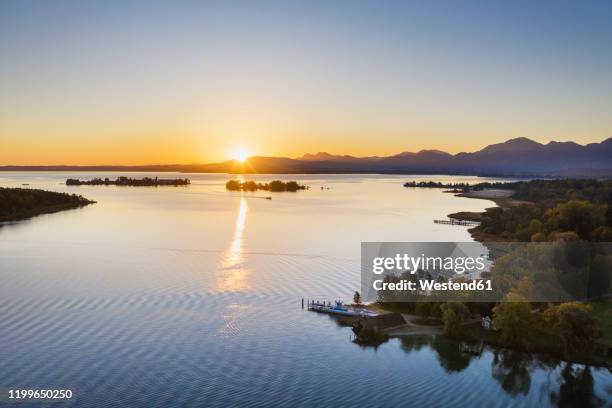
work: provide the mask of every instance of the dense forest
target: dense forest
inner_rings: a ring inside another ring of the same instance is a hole
[[[226,189],[230,191],[254,191],[261,190],[275,192],[295,192],[299,190],[304,190],[309,188],[305,185],[301,185],[294,181],[284,182],[277,180],[272,181],[269,183],[258,183],[251,181],[230,180],[226,184]]]
[[[142,186],[146,187],[169,186],[185,186],[190,184],[190,180],[186,178],[184,179],[164,179],[145,177],[141,179],[136,179],[121,176],[114,180],[97,178],[90,180],[68,179],[66,181],[66,185],[72,186],[89,185],[102,185],[106,186],[110,185],[125,186]]]
[[[599,204],[606,204],[610,205],[612,202],[612,180],[606,180],[602,181],[593,179],[563,179],[559,180],[534,180],[527,182],[517,183],[513,197],[519,200],[522,200],[551,205],[572,200],[584,200]]]
[[[36,215],[55,212],[67,209],[78,208],[95,202],[91,201],[79,195],[53,192],[35,189],[9,188],[4,188],[0,187],[0,221],[10,221],[28,218]]]
[[[509,208],[496,207],[488,210],[483,214],[481,224],[472,230],[476,236],[499,237],[506,241],[538,242],[564,240],[612,241],[612,181],[586,180],[537,180],[519,183],[512,198],[533,202],[533,205],[522,205]]]

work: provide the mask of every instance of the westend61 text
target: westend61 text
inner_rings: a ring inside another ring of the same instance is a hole
[[[374,280],[373,287],[376,291],[414,291],[418,290],[431,292],[432,291],[492,291],[492,287],[491,280],[475,280],[468,282],[454,282],[450,280],[443,282],[439,282],[433,279],[427,280],[422,279],[417,282],[405,280],[401,280],[397,282],[386,282],[382,280]]]

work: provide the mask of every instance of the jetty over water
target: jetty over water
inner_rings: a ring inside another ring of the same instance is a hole
[[[479,225],[479,222],[474,221],[460,220],[451,219],[443,220],[436,219],[435,221],[434,219],[434,223],[439,224],[451,225],[466,226],[475,226]]]
[[[336,300],[334,303],[323,301],[307,300],[307,310],[334,315],[353,317],[376,316],[379,314],[365,308],[357,307],[346,307],[341,300]],[[304,301],[302,298],[302,309],[304,306]]]

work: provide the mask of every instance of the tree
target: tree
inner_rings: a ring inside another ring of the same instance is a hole
[[[557,305],[549,305],[547,309],[543,314],[543,320],[547,327],[559,336],[563,343],[566,355],[571,351],[577,350],[581,353],[588,353],[593,350],[592,346],[601,335],[601,331],[598,322],[591,315],[592,306],[576,302],[568,302]]]
[[[356,304],[360,304],[361,302],[361,296],[359,292],[357,291],[355,291],[353,298],[353,302]]]
[[[518,281],[515,288],[512,290],[517,294],[522,296],[526,299],[531,299],[533,296],[534,287],[533,280],[527,276],[522,276]]]
[[[465,318],[469,316],[469,310],[464,303],[452,301],[441,305],[440,308],[442,312],[442,318],[444,325],[444,334],[451,336],[456,336],[460,334],[461,330],[461,326],[464,322]]]
[[[274,180],[269,183],[269,185],[270,191],[275,192],[281,192],[286,191],[286,184],[279,180]]]
[[[531,306],[524,297],[514,292],[510,292],[504,298],[501,303],[493,308],[493,316],[494,326],[502,332],[501,339],[509,344],[518,344],[522,343],[525,333],[529,326],[531,318]]]
[[[241,182],[238,180],[228,180],[230,181],[226,182],[226,189],[230,191],[239,191],[241,188]]]
[[[565,203],[559,204],[555,207],[547,211],[544,217],[549,228],[560,231],[573,231],[582,239],[588,240],[591,239],[591,232],[598,227],[605,224],[606,218],[607,205],[602,205],[580,200],[571,200]]]
[[[290,181],[286,183],[286,190],[289,191],[294,192],[301,188],[300,187],[298,183],[294,181]]]

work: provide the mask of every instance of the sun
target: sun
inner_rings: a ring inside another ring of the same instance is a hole
[[[237,146],[239,147],[235,147],[232,151],[232,159],[239,162],[244,162],[248,159],[251,154],[248,149],[242,146]]]

